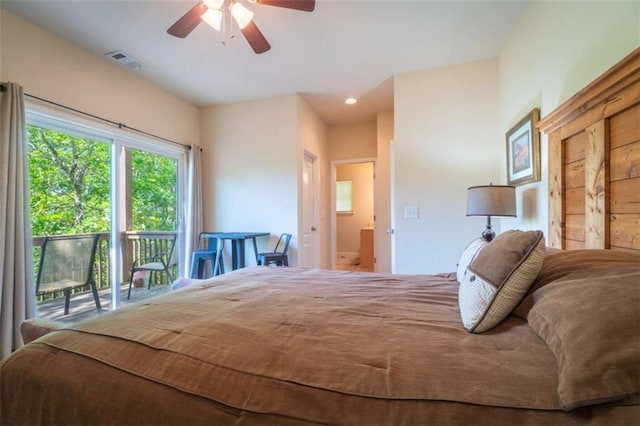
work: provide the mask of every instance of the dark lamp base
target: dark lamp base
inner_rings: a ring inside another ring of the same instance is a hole
[[[482,234],[483,239],[487,241],[487,242],[491,242],[495,237],[496,234],[495,233],[490,227],[487,227]]]

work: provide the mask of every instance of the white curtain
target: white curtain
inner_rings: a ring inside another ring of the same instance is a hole
[[[22,87],[14,83],[3,83],[4,89],[0,94],[0,360],[23,344],[19,328],[23,319],[36,317],[37,313],[33,272],[32,241],[29,210],[28,179],[24,98]]]
[[[187,151],[188,161],[187,205],[185,245],[185,275],[189,275],[191,260],[191,254],[194,249],[197,249],[199,235],[203,230],[202,184],[201,165],[202,150],[198,145],[194,145]]]

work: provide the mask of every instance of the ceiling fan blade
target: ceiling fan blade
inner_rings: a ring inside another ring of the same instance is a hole
[[[194,30],[201,21],[201,16],[207,9],[206,5],[202,2],[199,2],[177,21],[167,30],[167,33],[176,37],[185,38],[190,32]]]
[[[310,12],[314,10],[315,6],[315,0],[257,0],[257,3],[265,5],[275,6],[285,8],[297,10]]]
[[[253,21],[250,21],[241,31],[244,36],[256,54],[260,54],[268,51],[271,47],[269,43]]]

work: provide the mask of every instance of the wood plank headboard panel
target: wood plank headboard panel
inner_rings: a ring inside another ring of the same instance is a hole
[[[540,121],[539,129],[548,135],[549,151],[549,222],[548,245],[562,249],[601,248],[640,251],[640,47]]]

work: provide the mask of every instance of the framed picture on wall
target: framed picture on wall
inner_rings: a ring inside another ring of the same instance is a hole
[[[539,108],[534,108],[514,126],[506,133],[507,169],[509,185],[520,185],[540,180],[540,136],[537,128],[537,124],[539,120]]]

